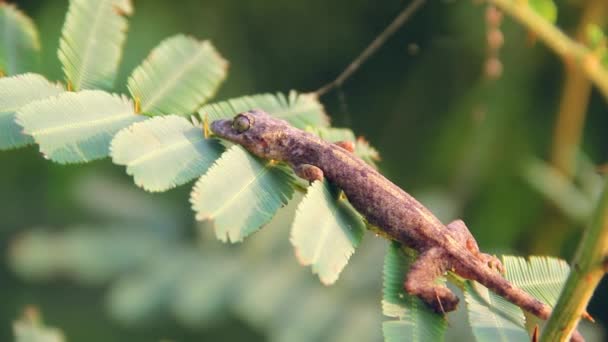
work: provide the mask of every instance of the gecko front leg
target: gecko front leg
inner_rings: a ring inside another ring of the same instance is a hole
[[[416,261],[411,265],[404,284],[404,289],[411,295],[416,295],[429,305],[432,309],[438,313],[445,313],[455,310],[459,301],[458,297],[449,289],[445,285],[436,283],[437,278],[445,274],[450,265],[448,259],[443,250],[437,247],[433,247],[421,253]]]
[[[297,176],[304,179],[309,181],[311,183],[317,180],[322,181],[324,177],[323,171],[319,167],[309,164],[299,164],[292,167]]]

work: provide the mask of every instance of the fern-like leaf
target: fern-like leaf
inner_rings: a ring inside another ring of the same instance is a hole
[[[365,231],[365,225],[360,216],[348,202],[340,196],[340,190],[326,182],[317,182],[308,188],[306,195],[298,207],[292,228],[290,239],[295,248],[298,260],[304,265],[312,265],[313,273],[318,274],[322,282],[327,285],[332,284],[338,279],[339,275],[346,265],[350,257],[359,245]]]
[[[17,122],[24,127],[25,133],[31,135],[40,146],[41,152],[47,157],[59,163],[70,163],[85,162],[105,157],[109,154],[110,141],[116,132],[132,123],[145,119],[145,117],[134,113],[133,103],[125,97],[112,94],[101,91],[90,90],[76,93],[70,92],[63,93],[57,96],[33,102],[20,109],[17,114]]]
[[[69,88],[77,91],[87,89],[99,89],[108,90],[112,89],[116,74],[122,54],[128,23],[124,16],[131,13],[132,8],[129,0],[70,0],[70,4],[62,32],[58,53]]]
[[[223,150],[222,145],[216,140],[205,139],[200,127],[197,127],[185,118],[178,116],[173,115],[169,116],[156,117],[133,125],[120,131],[113,140],[110,148],[113,162],[127,167],[127,173],[134,176],[135,184],[149,191],[163,191],[185,183],[202,175],[220,155]]]
[[[503,256],[502,260],[507,270],[506,278],[515,285],[550,306],[554,306],[559,298],[563,286],[569,274],[570,270],[569,265],[563,260],[546,257],[533,256],[526,260],[525,258],[513,256]]]
[[[193,113],[209,98],[215,93],[221,83],[226,78],[227,63],[208,41],[199,41],[193,38],[182,35],[177,35],[163,41],[154,49],[143,63],[134,70],[128,81],[128,89],[139,104],[141,112],[150,115],[177,114],[185,115]]]
[[[403,285],[406,274],[414,258],[403,253],[399,244],[393,242],[389,246],[385,256],[383,274],[383,292],[382,309],[385,316],[399,319],[383,322],[383,333],[386,341],[442,341],[447,325],[445,318],[431,311],[420,299],[405,292]]]
[[[523,313],[519,307],[509,302],[490,291],[485,287],[475,282],[467,282],[465,290],[465,297],[469,321],[475,337],[478,342],[489,341],[500,341],[504,342],[513,341],[525,341],[530,339],[525,329],[525,318]]]
[[[208,118],[210,122],[214,120],[231,118],[237,114],[252,109],[261,109],[276,117],[286,120],[296,127],[303,129],[309,126],[329,126],[329,120],[322,105],[316,96],[309,94],[298,94],[294,91],[291,91],[288,96],[280,93],[276,94],[263,94],[240,97],[217,103],[206,105],[199,110],[199,114],[201,118]]]
[[[27,73],[27,74],[4,78],[0,78],[0,150],[5,149],[18,148],[33,143],[32,137],[22,133],[23,128],[18,125],[15,121],[15,115],[18,110],[25,105],[31,102],[49,97],[63,92],[63,88],[59,85],[53,84],[40,75]]]
[[[20,11],[13,5],[2,2],[0,6],[0,76],[9,75],[14,75],[31,71],[35,68],[38,62],[40,47],[38,32],[32,20]]]
[[[285,205],[293,193],[292,176],[281,167],[271,162],[261,160],[252,156],[241,147],[237,145],[229,149],[209,170],[196,184],[191,196],[192,207],[198,220],[208,222],[214,226],[218,240],[235,242],[241,241],[247,236],[256,231],[270,220],[281,206]]]

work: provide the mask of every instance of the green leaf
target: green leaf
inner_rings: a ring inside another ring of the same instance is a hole
[[[551,23],[555,23],[557,19],[558,11],[557,7],[553,0],[529,0],[529,4],[532,8],[536,12],[545,19]]]
[[[25,146],[33,143],[32,137],[22,133],[23,128],[18,125],[15,121],[16,112],[25,105],[36,100],[43,99],[63,92],[63,88],[57,84],[53,84],[40,75],[28,73],[26,74],[4,78],[0,78],[0,149],[10,149]]]
[[[503,256],[502,261],[507,270],[506,277],[512,283],[530,294],[536,298],[551,306],[555,305],[559,297],[570,270],[569,265],[564,261],[559,259],[546,257],[533,256],[526,260],[525,258],[513,256]]]
[[[171,116],[156,117],[133,125],[120,131],[113,139],[110,147],[113,163],[127,166],[127,173],[134,176],[135,184],[149,191],[163,191],[186,183],[202,175],[220,155],[223,150],[222,145],[216,140],[205,139],[201,128],[181,116],[169,115]]]
[[[110,141],[116,132],[134,122],[142,120],[146,117],[134,113],[132,101],[125,97],[100,91],[69,92],[63,93],[55,97],[34,102],[20,109],[17,114],[17,122],[24,127],[25,133],[31,135],[40,146],[41,152],[47,157],[58,163],[68,163],[85,162],[105,157],[109,154]]]
[[[154,49],[143,63],[134,70],[128,81],[128,88],[134,98],[141,105],[141,112],[150,115],[178,114],[184,115],[193,113],[216,92],[219,86],[226,76],[227,63],[208,41],[199,41],[193,38],[182,35],[177,35],[163,41]]]
[[[17,9],[14,5],[5,3],[0,3],[0,26],[1,30],[0,37],[0,76],[21,74],[32,70],[37,66],[39,57],[40,45],[38,32],[32,20]]]
[[[96,89],[110,90],[112,88],[122,54],[128,23],[124,16],[130,14],[132,9],[129,0],[71,0],[63,28],[58,53],[69,88],[73,90]]]
[[[261,109],[276,117],[287,121],[296,127],[303,129],[309,126],[329,126],[329,120],[322,105],[316,96],[311,94],[298,94],[292,90],[287,97],[279,92],[275,95],[271,94],[261,94],[257,95],[240,97],[217,103],[210,104],[203,107],[198,111],[201,118],[208,117],[210,122],[215,120],[231,118],[237,114],[252,109]]]
[[[23,317],[13,323],[14,342],[64,342],[65,338],[61,330],[44,325],[36,307],[26,307],[24,311]]]
[[[338,279],[340,273],[344,268],[355,249],[360,243],[365,231],[365,225],[360,216],[345,199],[340,197],[340,190],[326,182],[315,181],[308,189],[306,195],[298,207],[292,228],[290,240],[294,246],[298,260],[304,265],[312,265],[313,273],[318,274],[322,282],[327,285],[332,284]]]
[[[369,142],[362,137],[359,137],[355,143],[355,154],[358,156],[368,164],[373,167],[377,169],[376,162],[380,161],[380,156],[378,152],[374,147],[369,144]]]
[[[587,41],[591,49],[594,50],[600,48],[606,44],[606,37],[600,26],[593,24],[588,24],[586,31]]]
[[[316,135],[322,139],[329,142],[349,141],[354,143],[356,139],[353,131],[347,128],[326,127],[312,126],[308,126],[305,130]]]
[[[479,283],[467,281],[465,291],[465,297],[469,322],[477,341],[526,341],[530,339],[525,329],[525,318],[522,309],[490,291]]]
[[[218,239],[233,242],[242,241],[245,237],[258,230],[272,218],[277,210],[286,203],[293,193],[292,176],[283,168],[271,162],[263,161],[251,155],[239,146],[235,145],[222,156],[196,184],[191,195],[192,208],[196,213],[197,220],[204,221],[213,225]]]
[[[383,291],[382,310],[384,315],[399,319],[384,322],[382,327],[385,341],[442,341],[448,323],[442,316],[435,313],[417,297],[411,296],[405,292],[403,285],[406,274],[414,260],[413,257],[405,255],[399,244],[394,242],[389,245],[384,261],[383,276]]]

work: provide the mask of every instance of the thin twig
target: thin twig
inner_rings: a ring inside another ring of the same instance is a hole
[[[374,39],[371,43],[356,59],[352,61],[340,75],[336,79],[313,92],[318,96],[321,96],[333,89],[342,85],[348,78],[353,75],[364,62],[368,59],[400,28],[427,0],[413,0],[386,28],[383,32]]]

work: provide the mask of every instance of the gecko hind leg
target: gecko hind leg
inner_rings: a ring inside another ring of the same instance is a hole
[[[505,273],[505,269],[501,262],[497,257],[481,252],[476,241],[465,224],[462,220],[454,220],[446,226],[454,238],[465,246],[466,249],[476,258],[493,269],[495,269],[501,273]]]
[[[324,177],[323,171],[318,167],[313,165],[307,164],[300,164],[295,166],[294,164],[293,169],[297,176],[304,179],[309,181],[311,183],[317,180],[322,181]]]
[[[448,260],[441,249],[437,248],[431,248],[420,254],[417,260],[411,266],[404,283],[404,289],[411,295],[416,295],[431,307],[435,311],[439,313],[445,313],[455,310],[459,301],[458,297],[444,285],[436,284],[436,279],[444,274],[449,266]]]

